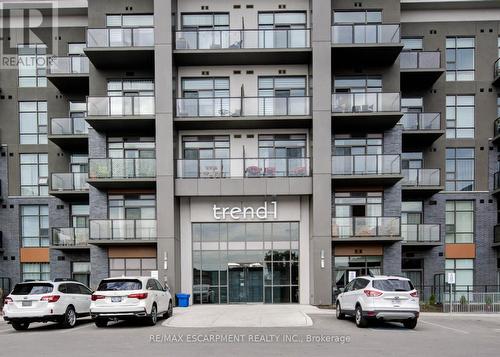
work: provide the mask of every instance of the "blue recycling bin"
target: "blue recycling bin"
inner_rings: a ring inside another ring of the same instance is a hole
[[[180,307],[187,307],[189,306],[189,302],[190,294],[188,294],[178,293],[180,294],[176,294],[177,302],[177,306]]]

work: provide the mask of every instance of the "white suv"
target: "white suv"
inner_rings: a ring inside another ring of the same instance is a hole
[[[416,327],[420,309],[418,293],[409,279],[396,276],[363,276],[356,278],[347,284],[344,290],[338,296],[336,302],[336,315],[338,319],[344,319],[346,314],[355,316],[355,322],[358,327],[366,327],[370,318],[388,321],[395,321],[402,322],[405,327],[412,329]]]
[[[27,330],[31,322],[57,322],[66,328],[71,328],[75,326],[77,318],[90,315],[90,307],[92,291],[84,285],[75,281],[35,281],[16,284],[11,293],[5,298],[3,310],[4,320],[11,324],[15,330]]]
[[[92,296],[92,301],[90,309],[92,318],[93,318],[97,327],[106,327],[109,320],[122,320],[134,318],[142,318],[150,325],[155,325],[160,314],[167,318],[172,316],[173,308],[172,298],[168,286],[164,288],[158,280],[150,277],[122,277],[105,279],[100,282],[99,286]]]

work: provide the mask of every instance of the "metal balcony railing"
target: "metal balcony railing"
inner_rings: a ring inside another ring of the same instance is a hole
[[[424,186],[440,186],[440,169],[436,168],[437,169],[403,169],[402,172],[404,177],[402,181],[402,185],[407,186],[417,187]]]
[[[119,241],[128,240],[155,240],[157,235],[156,232],[156,220],[150,220],[112,219],[107,219],[103,220],[90,220],[90,240],[115,240]]]
[[[87,112],[89,116],[131,116],[154,115],[155,111],[155,107],[154,96],[93,96],[91,97],[87,97]]]
[[[332,236],[340,238],[361,237],[399,237],[401,232],[400,217],[338,217],[336,218],[332,218]]]
[[[50,245],[60,247],[84,247],[88,245],[89,235],[89,227],[83,228],[67,227],[69,228],[52,228],[52,241]]]
[[[400,122],[403,126],[403,130],[440,130],[441,126],[441,122],[440,113],[425,113],[405,112]]]
[[[149,47],[154,46],[154,28],[150,27],[140,27],[138,28],[95,28],[87,30],[87,39],[86,44],[87,48],[125,47]]]
[[[396,44],[400,42],[400,24],[338,24],[332,26],[332,44]]]
[[[92,159],[89,159],[89,179],[113,179],[136,178],[154,178],[156,175],[156,159],[152,158],[103,158],[101,159],[96,158]]]
[[[50,135],[84,135],[88,134],[89,126],[84,117],[74,117],[72,118],[51,118],[50,123]]]
[[[227,159],[201,159],[195,160],[183,159],[177,160],[177,178],[219,178],[264,177],[301,177],[310,176],[310,158],[237,158]]]
[[[88,177],[88,173],[52,173],[51,180],[51,191],[87,191],[89,188],[87,181]]]
[[[389,155],[363,155],[341,156],[332,156],[332,175],[394,175],[401,174],[400,155],[394,154]]]
[[[179,50],[189,49],[202,50],[241,49],[273,49],[310,48],[310,29],[259,29],[255,30],[251,29],[239,30],[201,30],[184,30],[176,31],[175,36],[175,48]]]
[[[377,92],[373,93],[369,92],[364,92],[360,93],[332,93],[332,113],[360,113],[383,112],[401,112],[401,106],[400,93],[387,93]]]
[[[404,242],[440,242],[440,224],[401,224],[401,235]]]
[[[220,98],[178,98],[176,101],[176,117],[230,117],[253,116],[302,116],[311,115],[310,107],[311,97],[224,97]]]
[[[65,57],[54,57],[50,58],[49,63],[48,74],[89,74],[89,59],[85,56],[67,56]]]
[[[403,51],[400,55],[400,69],[439,69],[441,65],[441,55],[440,51]]]

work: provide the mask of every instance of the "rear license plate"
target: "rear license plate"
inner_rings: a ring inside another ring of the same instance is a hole
[[[392,304],[395,306],[399,306],[401,303],[401,301],[397,299],[393,299],[395,300],[392,300]]]
[[[22,306],[24,307],[28,307],[32,306],[32,301],[22,301]]]
[[[120,297],[111,297],[111,302],[121,302],[122,300],[122,298]]]

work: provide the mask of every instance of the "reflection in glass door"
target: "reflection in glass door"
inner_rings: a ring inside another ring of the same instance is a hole
[[[261,263],[244,264],[234,263],[228,263],[229,275],[229,303],[263,303],[263,267]]]

